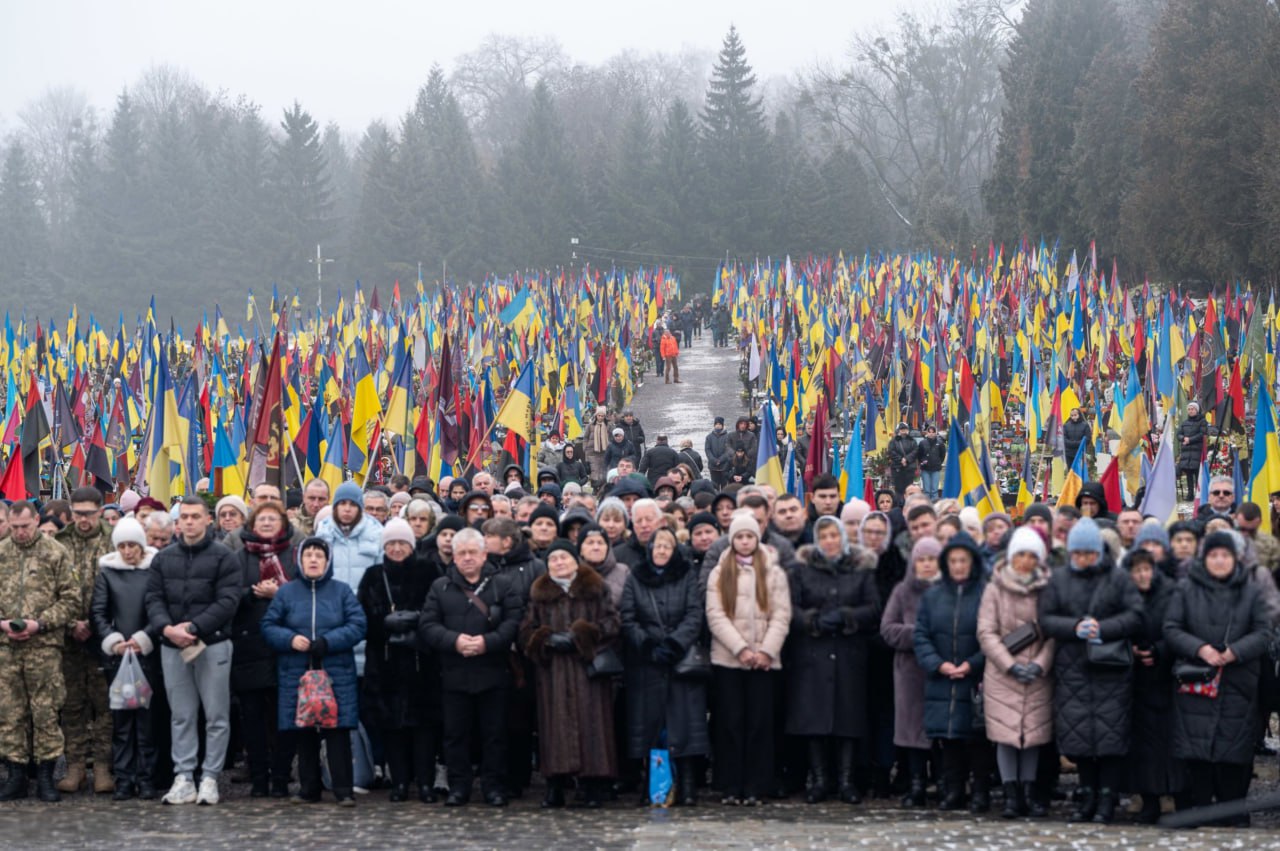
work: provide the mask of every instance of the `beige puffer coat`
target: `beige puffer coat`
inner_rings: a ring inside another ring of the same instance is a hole
[[[983,682],[986,735],[993,743],[1010,745],[1019,749],[1047,744],[1053,739],[1053,680],[1049,675],[1054,655],[1053,639],[1041,638],[1019,652],[1015,658],[1000,639],[1024,623],[1036,621],[1038,598],[1049,579],[1049,569],[1042,565],[1036,568],[1033,581],[1025,585],[1015,578],[1010,567],[1002,558],[997,564],[983,596],[979,610],[977,636],[987,661]],[[1033,661],[1041,667],[1043,673],[1030,684],[1023,685],[1008,672],[1015,662],[1025,664]]]
[[[772,659],[771,670],[781,670],[781,651],[790,626],[791,610],[790,588],[786,572],[778,566],[777,559],[770,547],[761,547],[767,558],[764,576],[768,591],[769,611],[763,613],[757,606],[755,584],[760,579],[751,565],[739,567],[735,612],[732,620],[727,616],[719,590],[720,573],[726,559],[736,558],[732,547],[726,550],[708,578],[706,604],[707,622],[712,636],[711,659],[713,665],[739,669],[744,667],[737,658],[742,650],[748,648],[766,653]]]

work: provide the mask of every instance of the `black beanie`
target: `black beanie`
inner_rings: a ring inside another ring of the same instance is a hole
[[[564,538],[556,538],[548,547],[542,561],[549,562],[551,554],[557,551],[564,551],[572,555],[575,560],[579,559],[579,554],[577,546],[572,542]]]

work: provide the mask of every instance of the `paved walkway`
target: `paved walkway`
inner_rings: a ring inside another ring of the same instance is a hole
[[[654,435],[665,432],[672,447],[678,448],[681,440],[686,437],[693,441],[694,449],[702,453],[705,436],[710,431],[715,415],[725,416],[729,430],[737,416],[746,412],[741,395],[742,386],[738,370],[739,359],[736,347],[713,348],[711,332],[707,330],[700,339],[695,338],[692,346],[682,351],[679,358],[681,384],[669,384],[651,372],[644,375],[643,386],[637,388],[631,406],[644,428],[648,444],[652,445]]]

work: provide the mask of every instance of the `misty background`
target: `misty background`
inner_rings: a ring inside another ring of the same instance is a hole
[[[1268,0],[971,0],[899,3],[793,4],[764,12],[751,4],[656,4],[637,20],[600,6],[548,14],[515,5],[454,11],[447,27],[384,4],[341,16],[293,3],[167,18],[139,1],[7,12],[0,91],[0,282],[8,310],[62,317],[73,302],[111,324],[119,310],[130,320],[154,292],[161,311],[190,322],[217,303],[237,321],[248,290],[316,296],[316,244],[323,246],[325,298],[360,279],[366,291],[443,277],[459,282],[566,265],[672,265],[684,275],[686,290],[709,288],[719,258],[923,249],[968,258],[1025,237],[1085,250],[1092,239],[1127,279],[1272,282],[1280,250],[1280,11]]]

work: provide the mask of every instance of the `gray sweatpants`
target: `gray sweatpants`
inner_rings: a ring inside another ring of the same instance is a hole
[[[229,640],[208,646],[192,663],[183,662],[180,650],[162,645],[161,659],[166,691],[171,713],[172,758],[175,774],[193,778],[199,751],[199,713],[202,706],[205,714],[206,747],[201,776],[217,778],[223,767],[230,736],[230,680],[232,644]]]

